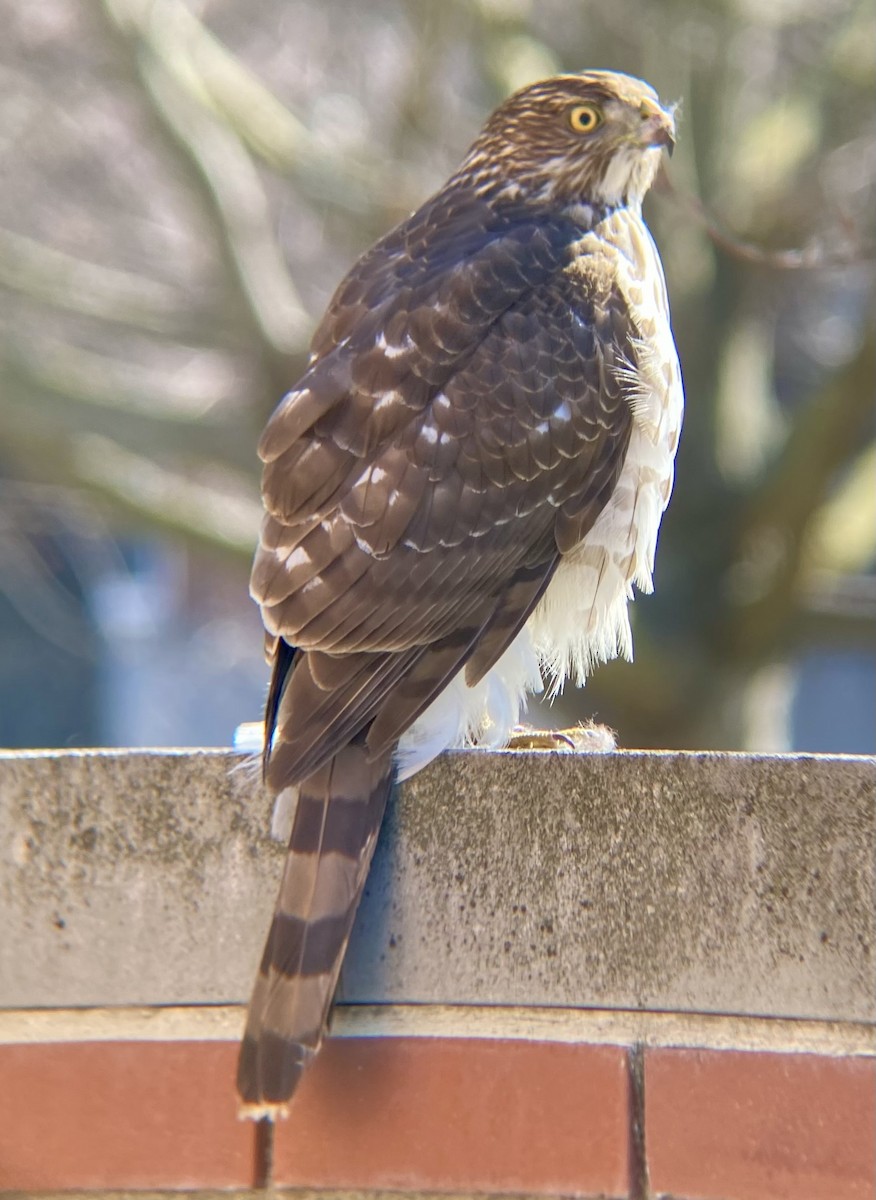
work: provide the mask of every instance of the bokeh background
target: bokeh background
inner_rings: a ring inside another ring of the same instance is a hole
[[[260,513],[255,445],[263,421],[302,368],[309,334],[340,276],[362,249],[424,199],[457,163],[488,111],[513,88],[554,71],[606,66],[646,77],[666,100],[680,100],[680,146],[646,207],[665,262],[689,401],[674,497],[662,530],[654,595],[635,602],[636,664],[614,663],[536,718],[557,725],[593,715],[615,727],[624,746],[873,751],[876,737],[876,447],[874,443],[874,247],[876,21],[871,0],[306,0],[0,0],[0,746],[229,744],[236,723],[258,718],[266,683],[259,619],[245,592]]]

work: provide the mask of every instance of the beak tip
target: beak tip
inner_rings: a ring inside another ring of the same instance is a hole
[[[676,142],[674,128],[667,124],[662,124],[656,131],[650,144],[652,147],[665,149],[671,158]]]

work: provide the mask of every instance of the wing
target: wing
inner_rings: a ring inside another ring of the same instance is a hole
[[[267,509],[285,520],[316,514],[331,504],[356,463],[407,424],[412,414],[421,411],[478,345],[491,324],[523,295],[540,285],[570,260],[571,248],[582,231],[571,222],[555,219],[537,220],[530,212],[504,211],[446,189],[364,255],[340,285],[312,342],[312,360],[302,380],[283,400],[266,426],[258,449],[265,466],[263,488]],[[333,447],[330,451],[316,426],[330,413]],[[311,429],[317,438],[301,439]]]
[[[393,743],[464,664],[473,683],[498,659],[542,596],[561,555],[582,539],[611,495],[622,465],[633,419],[624,388],[634,356],[635,328],[598,255],[569,267],[571,239],[567,227],[512,221],[488,228],[465,215],[473,230],[469,256],[444,262],[443,237],[431,240],[427,262],[416,257],[423,229],[397,232],[388,253],[371,252],[341,288],[314,342],[318,354],[298,388],[281,404],[262,440],[266,516],[251,585],[270,634],[298,650],[280,654],[272,695],[277,729],[267,767],[269,783],[281,788],[313,772],[368,725],[368,748],[376,756]]]

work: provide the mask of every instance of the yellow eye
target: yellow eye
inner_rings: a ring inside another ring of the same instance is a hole
[[[571,129],[578,133],[591,133],[602,123],[603,117],[601,111],[593,105],[587,104],[574,106],[569,112],[568,118]]]

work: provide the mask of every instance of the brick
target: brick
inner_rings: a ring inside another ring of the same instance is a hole
[[[580,1195],[627,1196],[629,1183],[629,1100],[626,1052],[619,1047],[470,1039],[390,1038],[382,1039],[337,1039],[326,1044],[294,1103],[288,1121],[278,1125],[274,1175],[278,1184],[330,1188],[384,1188]]]
[[[651,1185],[655,1195],[666,1193],[692,1200],[872,1200],[876,1190],[876,1062],[866,1058],[835,1058],[815,1055],[681,1050],[651,1050],[645,1059],[646,1139]]]
[[[0,1046],[0,1189],[25,1191],[54,1189],[226,1187],[249,1185],[254,1173],[254,1129],[237,1120],[233,1084],[237,1045],[219,1042],[92,1042]]]

